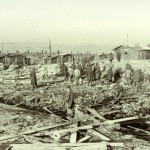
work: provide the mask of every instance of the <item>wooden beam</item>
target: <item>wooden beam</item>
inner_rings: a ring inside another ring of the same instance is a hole
[[[150,132],[148,131],[146,131],[142,129],[137,128],[130,126],[126,126],[137,131],[141,131],[149,135],[150,135]]]
[[[73,143],[75,144],[71,143],[60,143],[52,144],[54,143],[50,144],[13,144],[9,145],[12,146],[12,150],[59,150],[57,149],[61,150],[65,150],[68,149],[73,150],[77,150],[81,149],[83,150],[92,149],[96,149],[107,150],[107,145],[118,147],[124,147],[123,143],[122,142],[118,143],[114,142],[100,142],[98,143]]]
[[[134,117],[129,117],[118,119],[112,120],[108,120],[102,123],[110,124],[119,123],[131,121],[140,119],[139,116],[132,116]]]
[[[77,132],[75,131],[76,132],[72,132],[70,138],[70,143],[76,143],[77,141]],[[72,126],[72,127],[77,128],[78,126],[78,121],[76,124],[75,122]]]
[[[93,115],[101,120],[105,121],[106,119],[100,114],[95,110],[90,108],[86,108],[89,112],[93,114]]]
[[[84,130],[91,129],[94,127],[91,125],[84,125],[86,126],[77,127],[65,129],[52,131],[48,133],[44,134],[46,135],[50,135],[54,133],[63,134],[69,132],[69,133],[76,132],[80,130]]]
[[[93,129],[90,129],[87,131],[94,135],[99,137],[103,140],[106,141],[110,141],[112,140],[103,134]]]
[[[63,126],[68,125],[69,125],[73,122],[69,122],[65,123],[52,126],[41,127],[41,128],[31,130],[19,133],[17,135],[7,136],[0,137],[0,141],[6,140],[18,137],[21,135],[27,135],[36,133],[42,131],[51,129]]]
[[[84,137],[77,141],[77,143],[81,143],[86,141],[92,137],[88,135]]]

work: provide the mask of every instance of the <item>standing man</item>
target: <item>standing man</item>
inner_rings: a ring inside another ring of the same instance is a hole
[[[94,64],[92,68],[93,76],[93,81],[95,81],[96,77],[96,64]]]
[[[31,73],[30,71],[31,84],[34,90],[35,87],[36,89],[37,87],[37,79],[36,75],[35,68],[32,68]]]
[[[107,71],[107,80],[110,82],[112,82],[113,76],[113,70],[111,65]]]
[[[92,85],[93,74],[91,65],[88,63],[86,69],[86,73],[87,83],[88,87],[90,83],[91,87]]]
[[[101,74],[100,67],[99,68],[98,63],[96,64],[95,77],[98,82],[100,79]]]
[[[73,62],[71,66],[71,67],[74,71],[76,66],[75,63],[75,62]]]
[[[74,72],[74,68],[73,70],[70,66],[70,68],[68,68],[69,78],[70,82],[72,83],[73,82]]]
[[[109,56],[109,60],[112,64],[113,58],[113,54],[111,52]]]
[[[81,73],[79,69],[77,67],[74,71],[75,83],[75,85],[79,85],[79,80],[81,76]]]
[[[67,109],[67,116],[69,116],[73,118],[74,114],[74,104],[75,106],[74,99],[74,94],[70,86],[68,84],[66,87],[67,95],[67,99],[66,103]]]

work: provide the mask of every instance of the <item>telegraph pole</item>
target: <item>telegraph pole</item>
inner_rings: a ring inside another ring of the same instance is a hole
[[[49,45],[50,57],[52,53],[51,48],[51,40],[49,38]]]

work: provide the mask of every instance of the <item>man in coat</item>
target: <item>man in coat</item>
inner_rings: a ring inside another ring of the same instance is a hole
[[[95,78],[98,82],[100,79],[101,73],[100,68],[97,63],[96,65],[95,74]]]
[[[88,64],[86,68],[86,72],[87,84],[89,87],[89,83],[92,87],[93,74],[92,68],[90,64]]]
[[[110,82],[112,82],[113,76],[113,70],[111,65],[107,71],[107,80]]]
[[[37,86],[37,79],[36,75],[35,68],[32,68],[31,73],[30,71],[31,84],[33,88],[36,88]]]

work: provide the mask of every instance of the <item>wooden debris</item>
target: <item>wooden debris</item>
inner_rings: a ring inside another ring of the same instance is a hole
[[[63,126],[71,124],[73,122],[66,122],[68,123],[58,124],[60,125],[49,126],[43,127],[36,129],[27,131],[20,133],[16,134],[18,135],[6,136],[0,137],[0,141],[8,140],[14,138],[19,137],[21,135],[27,135],[36,133],[42,131],[51,129]]]
[[[49,133],[44,135],[49,135],[54,132],[55,132],[62,134],[66,133],[70,132],[68,133],[76,132],[80,130],[84,130],[91,129],[94,127],[91,125],[87,125],[83,126],[77,127],[65,129],[52,131]]]
[[[95,110],[90,108],[86,108],[88,111],[101,120],[105,121],[106,119],[100,114]]]
[[[100,137],[102,140],[107,141],[111,141],[111,139],[99,132],[93,129],[90,129],[87,131],[94,135]]]
[[[77,132],[75,131],[76,132],[72,132],[70,138],[70,143],[76,143],[77,141]],[[78,122],[72,125],[74,127],[78,127]]]
[[[88,135],[86,136],[81,139],[77,141],[77,143],[81,143],[86,141],[92,137]]]
[[[108,120],[103,123],[107,123],[110,124],[119,123],[126,122],[127,123],[131,121],[134,121],[140,119],[139,116],[132,116],[134,117],[129,117],[118,119],[112,120]]]
[[[120,112],[120,110],[111,110],[113,111],[104,112],[100,112],[103,116],[106,115],[108,115]]]
[[[140,131],[141,131],[149,135],[150,135],[150,132],[148,131],[146,131],[142,129],[137,128],[130,126],[126,126],[128,127],[137,131],[137,132]]]
[[[16,107],[21,105],[25,103],[23,102],[20,103],[13,106],[15,106]],[[35,99],[35,97],[32,98],[26,101],[27,102],[29,102]]]
[[[12,150],[28,150],[26,149],[31,150],[31,149],[34,150],[53,150],[57,149],[62,150],[70,149],[71,150],[78,150],[85,149],[83,150],[92,149],[96,149],[107,150],[107,145],[119,147],[124,147],[123,143],[121,141],[121,143],[105,142],[101,142],[97,143],[73,143],[75,144],[71,143],[64,143],[52,144],[54,143],[50,144],[11,144],[12,148]]]

